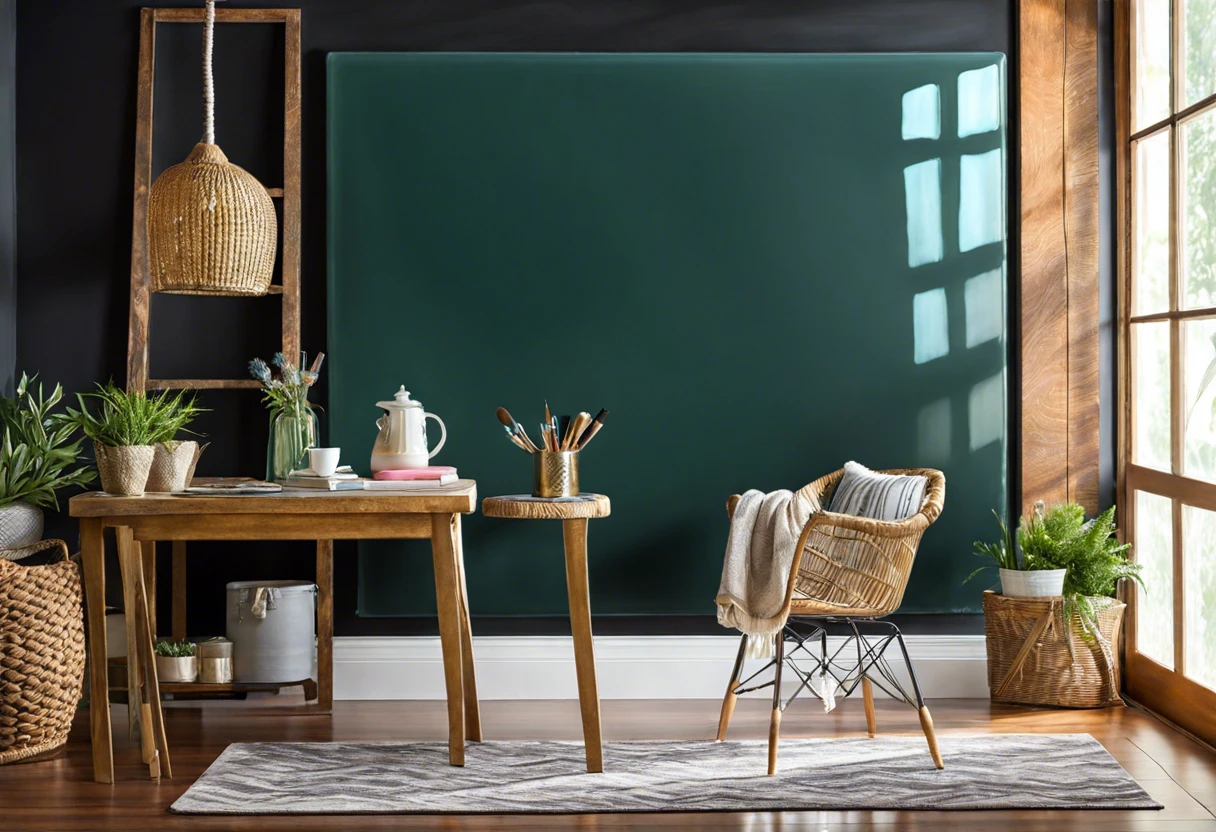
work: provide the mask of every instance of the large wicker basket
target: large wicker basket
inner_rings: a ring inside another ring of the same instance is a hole
[[[983,596],[988,662],[988,677],[992,701],[1077,708],[1096,708],[1120,704],[1118,650],[1119,636],[1125,605],[1112,599],[1092,598],[1097,611],[1097,634],[1085,633],[1079,616],[1074,613],[1065,625],[1063,597],[1013,598],[987,591]]]
[[[43,541],[39,549],[58,548],[62,559],[49,565],[25,566],[0,558],[0,765],[47,754],[64,745],[81,695],[85,661],[85,640],[79,569],[68,557],[66,544],[60,540]]]

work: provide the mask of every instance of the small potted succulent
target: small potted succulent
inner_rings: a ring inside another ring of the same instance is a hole
[[[197,647],[195,643],[184,640],[177,642],[162,640],[155,644],[154,649],[158,682],[180,682],[191,683],[197,680]]]
[[[80,465],[82,440],[75,437],[76,428],[64,414],[52,412],[63,397],[62,387],[58,384],[47,398],[40,383],[35,394],[33,387],[34,379],[23,374],[12,399],[0,396],[0,550],[24,548],[40,541],[43,528],[43,507],[58,508],[57,491],[65,487],[86,485],[95,477],[88,465]]]
[[[164,391],[158,395],[122,391],[112,381],[104,385],[98,384],[96,392],[78,396],[80,411],[69,409],[69,416],[93,442],[102,487],[107,493],[125,496],[141,496],[146,490],[158,443],[170,443],[201,410],[195,403],[193,393]],[[96,415],[88,408],[86,397],[99,403]]]
[[[1005,520],[993,513],[997,518],[1001,536],[997,542],[974,542],[974,553],[979,557],[989,559],[994,563],[977,568],[966,580],[969,581],[985,570],[994,567],[998,569],[1002,594],[1008,597],[1042,597],[1062,595],[1066,569],[1054,568],[1049,564],[1034,562],[1024,557],[1019,561],[1019,550]],[[1027,522],[1024,518],[1016,536],[1019,543]],[[1036,517],[1042,512],[1042,502],[1035,505]]]

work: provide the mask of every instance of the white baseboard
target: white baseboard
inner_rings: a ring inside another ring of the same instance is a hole
[[[722,696],[738,647],[738,636],[600,636],[594,637],[600,699],[716,699]],[[335,698],[348,700],[445,699],[444,680],[439,637],[336,637],[334,649]],[[527,637],[486,637],[473,639],[479,698],[485,700],[514,699],[577,699],[573,651],[569,636],[531,636]],[[925,698],[988,698],[985,641],[983,635],[910,635],[905,638]],[[898,648],[892,647],[892,665],[899,668]],[[841,640],[829,639],[830,651]]]

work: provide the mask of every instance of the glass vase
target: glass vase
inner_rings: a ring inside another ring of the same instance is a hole
[[[307,407],[297,411],[284,410],[272,417],[268,443],[266,480],[275,482],[285,479],[292,471],[307,467],[306,456],[309,449],[316,446],[319,426],[317,416],[311,408]]]

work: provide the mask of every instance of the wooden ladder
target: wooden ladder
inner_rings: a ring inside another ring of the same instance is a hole
[[[151,379],[149,347],[151,292],[147,223],[149,191],[152,183],[153,114],[156,30],[159,23],[204,23],[204,8],[143,8],[141,14],[135,154],[135,176],[127,371],[127,391],[156,391],[170,389],[259,389],[260,383],[254,379]],[[290,357],[300,354],[301,171],[301,14],[299,9],[216,9],[216,23],[284,24],[284,133],[282,186],[266,188],[271,199],[281,199],[281,283],[270,286],[270,293],[282,297],[281,325],[283,354]],[[175,639],[186,638],[186,542],[173,541],[172,560],[173,599],[172,634]],[[144,562],[151,605],[151,634],[156,637],[155,606],[155,542],[144,542]]]

